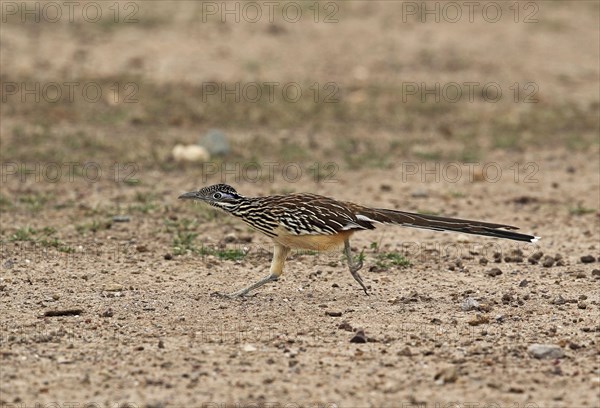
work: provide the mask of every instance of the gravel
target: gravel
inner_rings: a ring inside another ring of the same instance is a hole
[[[592,263],[596,261],[595,257],[591,255],[580,256],[582,257],[580,259],[582,263]]]
[[[539,359],[559,359],[564,357],[564,352],[562,348],[557,345],[543,344],[533,344],[528,347],[528,353],[533,357]]]

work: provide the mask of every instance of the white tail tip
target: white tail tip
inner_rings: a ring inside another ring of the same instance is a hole
[[[536,236],[530,240],[531,243],[535,243],[542,238],[540,237]]]

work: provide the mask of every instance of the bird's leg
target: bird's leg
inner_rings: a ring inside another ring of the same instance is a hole
[[[283,267],[288,254],[291,248],[279,244],[275,244],[273,257],[270,269],[270,274],[264,277],[255,283],[238,291],[232,293],[226,296],[231,298],[245,296],[251,291],[256,289],[271,281],[276,281],[283,272]]]
[[[226,297],[233,298],[238,297],[247,296],[249,292],[260,287],[269,282],[278,280],[278,276],[270,274],[264,277],[255,283],[238,291],[231,293],[226,295]]]
[[[361,258],[358,262],[354,262],[352,256],[350,244],[347,237],[344,242],[344,252],[347,258],[348,265],[350,272],[355,280],[360,284],[366,295],[368,295],[367,289],[363,282],[361,277],[357,272],[363,267],[363,263]]]

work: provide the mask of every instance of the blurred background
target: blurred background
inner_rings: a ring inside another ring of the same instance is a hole
[[[50,162],[102,163],[105,177],[110,163],[135,163],[140,182],[174,185],[183,180],[194,187],[223,178],[221,173],[201,163],[298,163],[307,172],[313,164],[335,162],[339,180],[347,169],[392,169],[405,160],[478,162],[499,151],[516,152],[562,149],[566,152],[587,150],[598,145],[598,2],[478,2],[470,6],[440,2],[277,2],[273,4],[234,2],[123,2],[113,3],[83,2],[75,7],[41,2],[2,2],[2,119],[1,124],[2,160],[23,163]],[[174,155],[173,147],[199,144],[216,154],[207,159],[203,152],[192,151]]]

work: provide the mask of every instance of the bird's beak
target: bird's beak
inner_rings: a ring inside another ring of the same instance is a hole
[[[192,192],[188,192],[180,195],[178,198],[179,199],[198,199],[197,192],[193,191]]]

